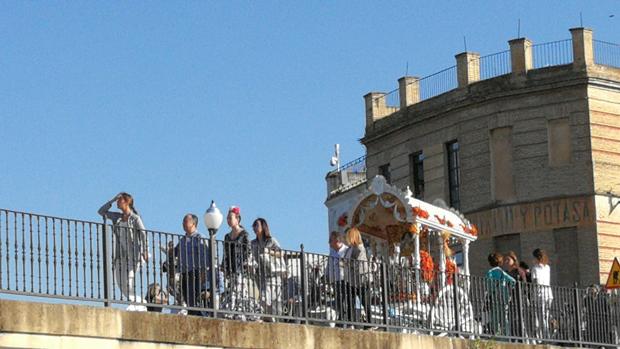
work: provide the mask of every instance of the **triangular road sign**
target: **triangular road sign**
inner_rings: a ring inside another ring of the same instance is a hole
[[[620,288],[620,264],[617,258],[614,258],[614,259],[606,284],[606,288],[609,289],[616,288]]]

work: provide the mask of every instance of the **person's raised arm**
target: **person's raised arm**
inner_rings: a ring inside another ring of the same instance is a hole
[[[113,212],[109,211],[112,206],[113,203],[118,200],[120,194],[118,194],[115,196],[110,200],[104,204],[99,208],[98,213],[100,215],[104,218],[112,220],[114,222],[116,222],[121,215],[121,213],[117,212]]]

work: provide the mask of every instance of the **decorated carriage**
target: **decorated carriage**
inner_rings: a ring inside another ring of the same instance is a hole
[[[477,239],[477,229],[459,212],[438,201],[433,204],[414,198],[409,188],[404,192],[386,182],[382,176],[376,176],[367,188],[339,208],[340,212],[334,212],[337,216],[337,229],[343,233],[350,227],[357,227],[363,234],[364,241],[372,261],[386,261],[389,269],[387,280],[382,287],[388,289],[383,292],[388,295],[389,319],[392,323],[404,327],[421,327],[447,331],[455,330],[472,331],[478,326],[469,298],[469,244]],[[385,316],[383,304],[374,303],[370,316],[380,318]]]

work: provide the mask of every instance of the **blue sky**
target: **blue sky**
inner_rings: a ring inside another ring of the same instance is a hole
[[[233,204],[241,206],[245,225],[258,215],[266,218],[284,248],[295,249],[303,242],[312,251],[326,252],[327,226],[325,177],[334,143],[341,143],[343,162],[365,154],[358,140],[364,133],[363,95],[370,91],[388,91],[397,87],[397,79],[406,74],[424,76],[454,64],[454,54],[463,51],[463,35],[470,50],[485,54],[506,50],[508,40],[517,37],[517,20],[521,21],[521,33],[537,43],[570,38],[569,28],[579,26],[580,10],[585,26],[593,28],[597,39],[620,43],[620,2],[616,1],[492,1],[484,2],[446,1],[305,1],[67,2],[0,2],[0,207],[98,221],[97,208],[120,190],[132,193],[148,229],[180,232],[182,216],[187,212],[203,213],[213,198],[223,210]],[[223,237],[225,226],[217,236]]]

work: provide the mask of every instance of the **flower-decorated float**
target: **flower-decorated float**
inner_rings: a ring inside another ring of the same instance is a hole
[[[367,189],[357,196],[350,207],[342,207],[337,220],[338,229],[343,232],[350,227],[356,226],[362,233],[372,260],[389,261],[388,279],[385,284],[388,289],[390,306],[389,313],[391,321],[407,326],[423,322],[431,322],[433,328],[448,330],[472,330],[476,323],[468,296],[469,284],[469,244],[477,239],[477,228],[455,209],[433,204],[414,198],[409,188],[404,192],[388,184],[382,176],[376,176],[370,183]],[[381,309],[372,309],[373,317],[381,317]],[[457,296],[458,311],[453,307]]]

